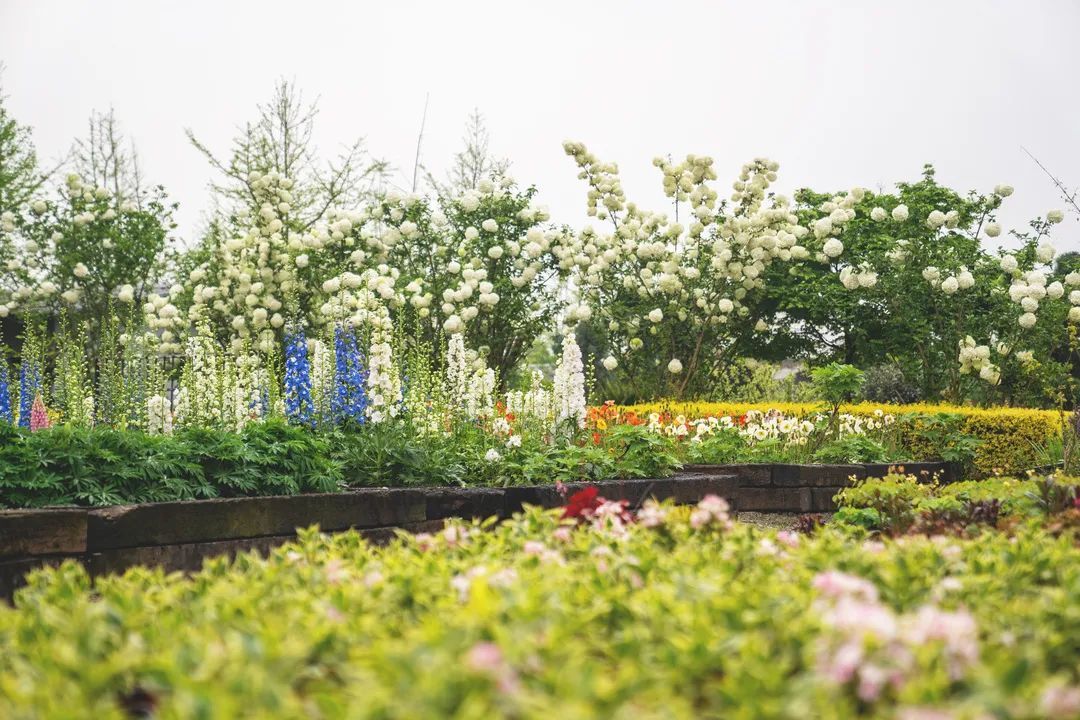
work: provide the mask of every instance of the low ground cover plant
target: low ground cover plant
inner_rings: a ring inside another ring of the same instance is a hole
[[[625,506],[583,492],[558,511],[531,510],[502,526],[454,523],[435,535],[402,536],[385,548],[371,547],[353,532],[325,536],[312,529],[264,558],[215,559],[189,578],[142,568],[92,582],[75,563],[34,573],[11,607],[0,607],[0,716],[13,718],[242,717],[638,717],[931,717],[1070,718],[1080,710],[1076,636],[1080,629],[1080,554],[1074,533],[1049,533],[1035,523],[982,533],[976,539],[915,536],[863,540],[862,530],[827,525],[807,536],[732,523],[723,500],[711,496],[690,509],[648,503],[635,517]]]
[[[1061,476],[1036,476],[1020,479],[1008,477],[942,484],[902,473],[884,477],[861,480],[836,495],[838,510],[833,519],[838,522],[893,533],[901,533],[914,530],[921,532],[941,532],[949,529],[963,532],[983,526],[997,527],[1001,521],[1012,523],[1031,519],[1056,520],[1080,525],[1080,478]]]

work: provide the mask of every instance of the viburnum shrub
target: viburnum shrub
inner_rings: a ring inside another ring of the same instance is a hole
[[[568,311],[570,320],[591,321],[605,336],[612,354],[603,364],[609,372],[618,367],[636,382],[649,383],[656,394],[684,395],[705,392],[714,370],[732,359],[740,342],[768,329],[771,315],[762,304],[767,269],[775,263],[797,263],[814,257],[833,258],[843,253],[843,245],[833,237],[852,214],[846,199],[838,203],[831,218],[811,230],[801,224],[788,199],[767,192],[776,177],[779,164],[761,157],[743,166],[730,200],[722,200],[708,182],[716,179],[712,158],[690,155],[678,165],[660,157],[653,162],[663,173],[663,187],[674,206],[674,219],[627,202],[615,164],[603,163],[580,143],[566,142],[564,148],[582,170],[578,176],[589,184],[588,213],[610,224],[603,229],[588,226],[576,236],[568,258],[582,302]],[[859,198],[861,191],[853,191],[849,198]]]
[[[306,718],[312,716],[373,718],[582,716],[659,718],[746,717],[930,717],[1073,718],[1080,710],[1072,598],[1080,592],[1080,551],[1069,531],[1057,536],[1035,526],[1019,526],[1013,535],[985,531],[976,538],[911,536],[900,539],[863,539],[860,532],[820,526],[810,537],[732,523],[725,502],[712,496],[689,508],[647,502],[638,513],[598,497],[581,497],[573,512],[529,510],[504,524],[452,522],[436,533],[400,536],[385,547],[371,547],[355,531],[325,536],[313,528],[264,557],[215,558],[190,576],[142,568],[92,581],[74,562],[34,573],[11,607],[0,604],[0,675],[8,681],[0,698],[0,716],[49,718],[124,718],[137,712],[167,717],[199,714]]]
[[[14,312],[24,314],[48,314],[61,308],[71,315],[94,321],[105,316],[112,303],[130,304],[139,301],[163,272],[167,258],[167,233],[174,227],[170,215],[175,206],[169,206],[161,186],[129,197],[119,196],[104,187],[94,187],[75,174],[71,174],[56,188],[55,197],[45,196],[30,201],[27,212],[0,218],[0,257],[4,264],[0,271],[0,318]]]
[[[467,345],[478,350],[503,384],[543,331],[551,329],[561,305],[558,292],[565,269],[565,232],[546,224],[549,213],[535,202],[535,188],[520,190],[509,177],[485,180],[458,196],[438,199],[389,193],[358,222],[340,223],[341,242],[357,249],[352,252],[360,267],[391,268],[395,274],[394,295],[384,294],[382,298],[390,303],[395,323],[409,335],[441,350],[442,337],[462,333]]]

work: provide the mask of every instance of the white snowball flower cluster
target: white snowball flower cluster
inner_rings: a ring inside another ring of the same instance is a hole
[[[991,350],[988,345],[978,345],[971,336],[967,336],[960,344],[959,352],[960,372],[967,375],[973,371],[978,373],[980,378],[992,384],[997,384],[1000,380],[1000,367],[990,362]]]
[[[261,351],[269,351],[275,340],[274,330],[282,327],[286,319],[283,310],[287,298],[297,298],[308,290],[299,283],[298,273],[303,263],[296,260],[318,243],[317,235],[292,232],[287,224],[292,198],[292,180],[274,172],[252,172],[247,180],[259,209],[252,216],[242,213],[239,220],[247,224],[246,230],[225,240],[216,248],[212,260],[194,269],[186,279],[192,292],[188,321],[214,320],[231,329],[233,349],[238,351],[246,342],[253,341]]]
[[[876,272],[869,263],[863,263],[856,267],[846,266],[840,271],[839,278],[844,287],[849,290],[855,290],[861,288],[869,288],[875,286],[878,280],[878,276]]]

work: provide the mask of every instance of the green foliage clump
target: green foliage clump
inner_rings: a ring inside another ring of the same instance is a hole
[[[856,517],[870,517],[862,511],[873,511],[875,520],[871,527],[890,532],[902,532],[916,526],[933,526],[934,522],[945,520],[962,524],[971,519],[993,522],[1000,518],[1028,519],[1037,518],[1046,519],[1073,508],[1080,488],[1080,478],[1047,476],[1026,479],[998,478],[943,484],[936,482],[919,482],[913,475],[893,474],[880,479],[874,478],[861,481],[837,494],[836,498],[839,508],[835,518],[840,521],[863,526],[863,521],[851,521]],[[988,503],[994,504],[992,517],[985,517]]]
[[[247,426],[239,433],[217,430],[189,429],[170,436],[148,434],[138,431],[63,425],[34,433],[0,422],[0,507],[37,507],[53,505],[77,505],[94,506],[238,496],[327,492],[341,489],[341,470],[329,455],[325,440],[300,428],[273,420]]]

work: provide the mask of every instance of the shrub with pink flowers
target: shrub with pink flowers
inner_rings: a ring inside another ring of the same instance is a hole
[[[135,702],[155,716],[382,718],[459,717],[812,718],[1076,718],[1080,712],[1077,640],[1080,627],[1080,545],[1074,532],[1049,533],[1034,523],[973,538],[917,535],[868,539],[832,523],[805,535],[736,523],[723,500],[711,496],[688,508],[650,501],[635,509],[590,493],[571,499],[571,511],[530,509],[504,524],[452,522],[438,532],[401,536],[386,547],[372,547],[353,532],[326,536],[313,529],[267,556],[214,560],[189,577],[143,569],[92,582],[75,563],[37,572],[11,607],[0,605],[0,718],[124,718]]]

